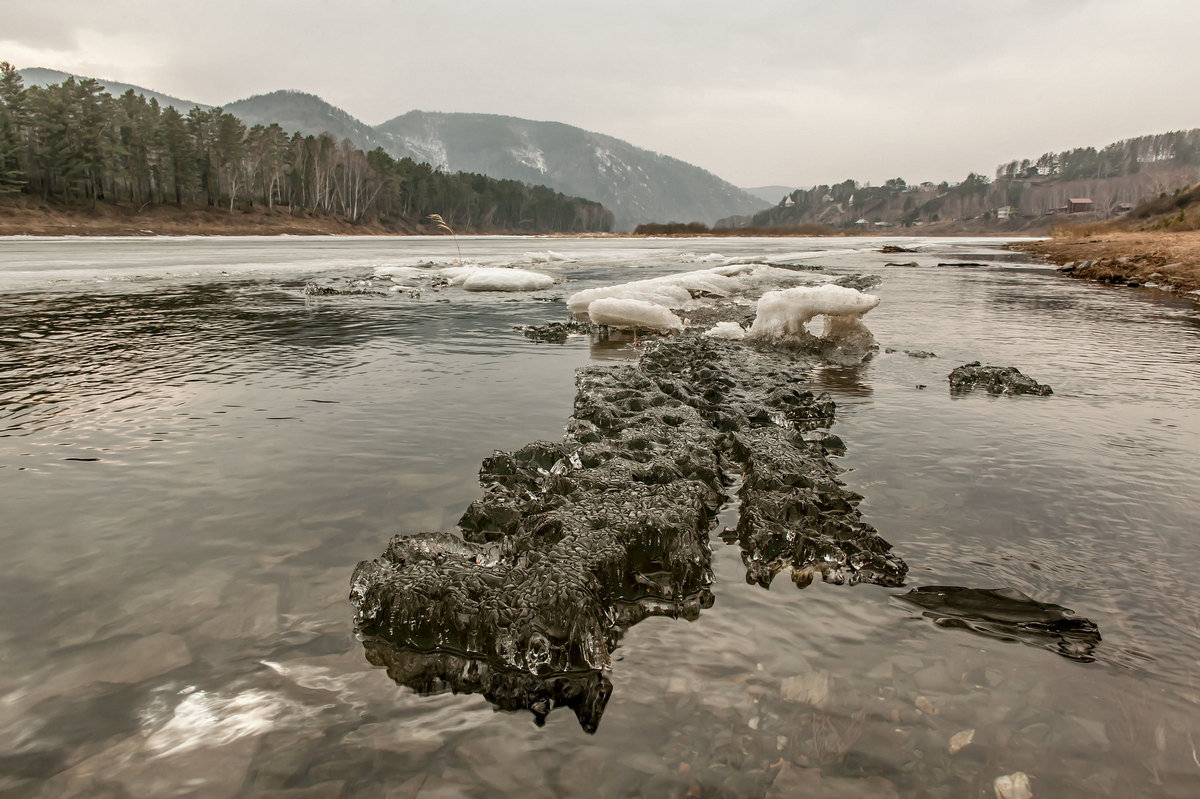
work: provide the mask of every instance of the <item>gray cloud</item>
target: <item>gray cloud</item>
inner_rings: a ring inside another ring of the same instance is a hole
[[[999,161],[1147,133],[1200,125],[1200,110],[1187,100],[1200,75],[1192,40],[1200,25],[1200,5],[1179,0],[1132,3],[1109,0],[998,0],[992,3],[933,0],[844,4],[768,0],[752,3],[611,0],[592,5],[534,0],[464,0],[444,5],[402,0],[307,0],[200,3],[64,0],[51,4],[0,0],[5,20],[0,55],[20,64],[83,71],[215,105],[283,87],[313,92],[372,124],[412,109],[489,112],[568,122],[690,161],[742,185],[781,183],[801,185],[844,179],[957,179],[971,170],[990,171]]]

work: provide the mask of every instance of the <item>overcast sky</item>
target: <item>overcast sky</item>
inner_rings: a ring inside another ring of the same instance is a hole
[[[39,66],[124,82],[215,106],[280,88],[312,92],[372,125],[413,109],[499,113],[577,125],[697,164],[738,185],[806,186],[852,178],[877,183],[896,175],[911,181],[960,179],[973,170],[991,174],[998,162],[1149,133],[1200,127],[1200,2],[1187,0],[865,0],[857,2],[658,0],[453,0],[444,4],[395,0],[0,0],[0,57],[22,68]]]

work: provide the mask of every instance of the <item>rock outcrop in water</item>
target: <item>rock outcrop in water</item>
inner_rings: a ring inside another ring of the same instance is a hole
[[[1041,384],[1020,372],[1017,368],[1009,366],[981,366],[980,362],[976,361],[955,368],[948,376],[951,394],[959,394],[969,392],[979,387],[994,395],[1007,394],[1011,395],[1028,394],[1047,396],[1054,393],[1049,385]]]
[[[953,586],[924,586],[900,595],[899,599],[924,609],[924,615],[932,619],[937,626],[967,629],[980,635],[1001,640],[1021,642],[1050,650],[1070,659],[1086,662],[1094,660],[1093,653],[1101,638],[1097,625],[1091,620],[1073,615],[1071,610],[1058,605],[1039,602],[1014,589],[976,589]]]
[[[658,342],[648,347],[638,365],[581,368],[574,412],[562,442],[535,442],[513,452],[498,452],[484,461],[479,477],[486,493],[468,507],[459,523],[463,536],[436,532],[394,537],[382,557],[358,564],[349,594],[372,662],[386,665],[394,678],[421,691],[479,691],[503,708],[529,707],[540,720],[556,703],[574,707],[585,729],[595,729],[609,689],[605,675],[621,631],[649,615],[694,617],[712,602],[709,533],[735,471],[742,471],[741,516],[736,533],[750,581],[765,585],[782,569],[790,568],[801,586],[818,574],[830,582],[902,585],[906,567],[855,509],[859,498],[839,482],[819,437],[809,442],[804,435],[833,422],[833,402],[803,389],[793,361],[745,346],[693,336]]]

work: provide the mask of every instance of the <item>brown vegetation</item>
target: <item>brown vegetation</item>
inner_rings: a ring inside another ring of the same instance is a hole
[[[1050,262],[1063,265],[1063,271],[1076,277],[1108,283],[1136,286],[1151,284],[1179,292],[1200,291],[1200,183],[1190,188],[1144,203],[1122,217],[1107,222],[1056,227],[1050,240],[1014,244],[1012,248],[1042,256]]]
[[[32,235],[47,236],[70,235],[113,236],[169,235],[389,235],[436,234],[440,232],[435,225],[405,220],[349,222],[341,215],[313,213],[299,209],[258,206],[233,212],[209,206],[190,206],[153,205],[139,210],[127,205],[99,204],[94,208],[67,206],[18,196],[0,199],[0,235]],[[493,233],[506,231],[467,229],[466,233]]]

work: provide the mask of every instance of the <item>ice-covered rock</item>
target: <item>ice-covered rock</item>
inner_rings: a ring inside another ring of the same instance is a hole
[[[831,284],[804,286],[767,292],[758,300],[757,313],[747,337],[752,340],[789,346],[796,346],[816,352],[832,363],[848,366],[860,363],[876,348],[874,337],[861,320],[862,316],[878,305],[879,298],[853,288]],[[824,318],[824,326],[820,336],[813,336],[805,326],[817,317]]]
[[[591,302],[588,307],[588,315],[594,323],[617,328],[666,332],[681,332],[684,327],[683,321],[669,309],[656,303],[635,299],[613,298],[601,298]]]
[[[759,299],[756,317],[750,331],[751,338],[778,339],[807,335],[805,325],[818,316],[826,316],[826,337],[830,336],[830,324],[835,328],[847,326],[851,322],[856,321],[879,304],[879,298],[849,287],[827,284],[819,286],[804,286],[767,292]]]
[[[718,323],[708,330],[704,332],[704,336],[712,338],[731,340],[740,340],[746,338],[746,331],[741,325],[735,322],[724,321]]]
[[[529,291],[544,289],[554,285],[556,281],[553,276],[537,272],[514,268],[490,268],[484,267],[476,269],[465,277],[461,283],[462,288],[468,291],[501,291],[506,292]]]

